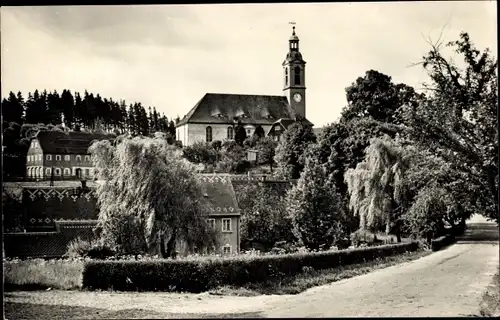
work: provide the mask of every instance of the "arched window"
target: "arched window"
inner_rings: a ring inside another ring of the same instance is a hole
[[[294,70],[295,76],[295,85],[301,85],[301,70],[299,66],[296,66]]]
[[[51,176],[51,168],[46,168],[45,173],[46,171],[46,176]]]
[[[54,174],[58,176],[61,175],[61,169],[59,168],[55,168],[54,170]]]
[[[68,168],[64,168],[64,176],[68,176],[71,175],[71,170]]]
[[[285,68],[285,86],[288,86],[288,75],[289,77],[288,72],[288,68]]]
[[[207,128],[206,126],[206,140],[207,142],[211,142],[212,140],[212,129],[209,125]]]
[[[231,140],[234,139],[234,131],[233,126],[232,128],[231,126],[227,128],[227,139]]]
[[[76,168],[75,173],[76,177],[80,179],[82,178],[82,169],[80,168]]]

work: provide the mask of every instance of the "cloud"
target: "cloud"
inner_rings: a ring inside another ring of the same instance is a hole
[[[136,45],[155,45],[172,47],[193,46],[198,46],[209,49],[215,45],[222,45],[222,43],[201,37],[190,37],[190,26],[200,24],[198,17],[192,14],[189,7],[141,5],[142,6],[52,6],[30,7],[18,7],[9,11],[18,18],[19,22],[28,26],[40,28],[55,37],[69,41],[85,40],[99,46],[108,47],[131,44]]]

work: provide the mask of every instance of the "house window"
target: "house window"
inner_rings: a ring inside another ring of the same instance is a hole
[[[212,129],[209,125],[207,128],[206,126],[206,140],[207,142],[211,142],[212,140]]]
[[[301,85],[301,71],[300,67],[296,66],[294,72],[295,70],[295,85]]]
[[[223,247],[223,254],[231,254],[231,245],[227,244]]]
[[[56,155],[55,157],[56,161],[60,161],[61,159],[61,155]]]
[[[70,161],[70,155],[65,155],[65,161]]]
[[[225,232],[231,232],[231,219],[229,218],[225,218],[223,219],[222,220],[222,231]]]
[[[45,173],[46,171],[46,176],[50,176],[51,174],[51,168],[46,168]]]
[[[51,161],[52,159],[51,155],[46,155],[46,160]]]
[[[71,174],[71,170],[68,168],[64,168],[64,176],[70,176]]]
[[[54,174],[59,176],[60,174],[61,176],[61,169],[59,168],[55,168],[54,170]]]
[[[90,156],[88,155],[85,156],[85,161],[88,162],[90,162]]]
[[[228,127],[227,130],[227,138],[230,140],[234,139],[234,131],[233,127]]]
[[[213,229],[215,229],[216,225],[215,223],[215,219],[208,219],[206,220],[209,227]]]
[[[76,156],[76,161],[81,162],[81,156],[79,155]]]
[[[85,169],[85,176],[87,176],[87,178],[90,174],[90,170],[89,169]]]

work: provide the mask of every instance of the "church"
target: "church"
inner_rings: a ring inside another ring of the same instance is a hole
[[[234,139],[236,124],[241,123],[244,127],[248,136],[252,135],[256,128],[261,127],[267,136],[272,136],[275,140],[279,141],[281,135],[291,123],[295,122],[299,116],[312,126],[306,118],[306,107],[305,62],[299,49],[299,39],[293,26],[292,35],[289,40],[289,50],[282,65],[284,82],[282,95],[259,95],[237,94],[206,93],[201,99],[176,125],[176,136],[183,146],[191,145],[197,141],[211,142],[217,140],[221,141]]]

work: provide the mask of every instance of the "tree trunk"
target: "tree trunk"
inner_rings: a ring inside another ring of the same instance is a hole
[[[175,258],[176,242],[176,235],[177,231],[175,227],[172,232],[172,234],[167,244],[166,253],[168,258],[170,257]]]
[[[163,230],[162,233],[161,231],[158,238],[159,244],[159,251],[161,258],[167,258],[167,253],[165,247],[165,234]]]

